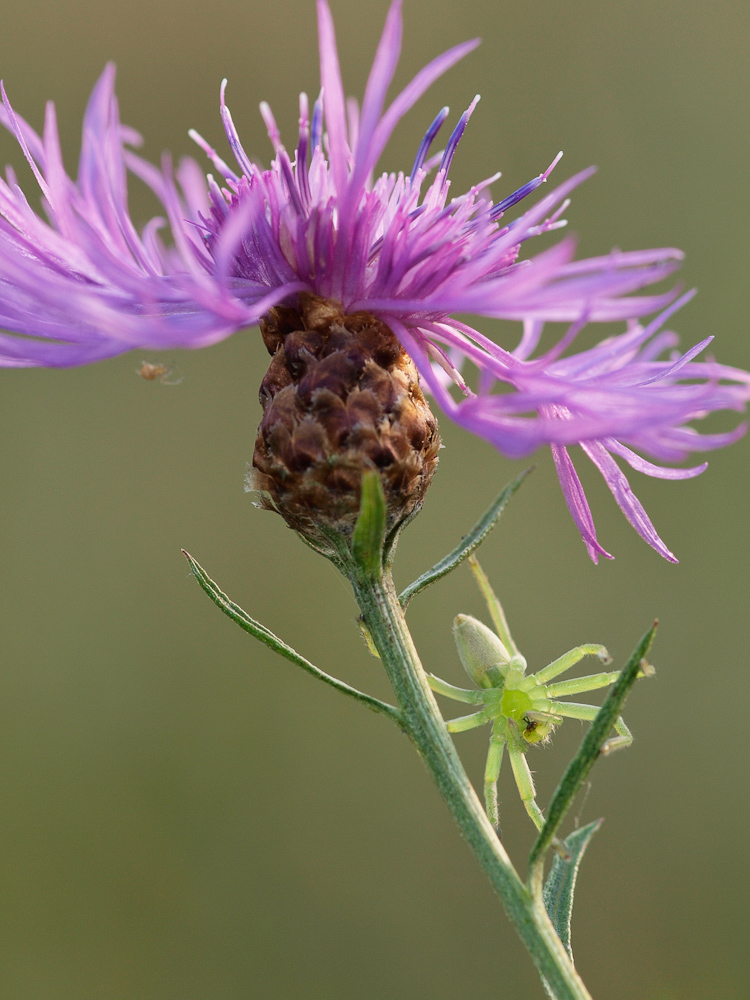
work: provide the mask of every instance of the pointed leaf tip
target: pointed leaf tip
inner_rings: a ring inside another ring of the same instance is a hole
[[[472,554],[484,540],[495,525],[510,499],[520,486],[526,477],[536,467],[532,465],[521,473],[504,488],[488,509],[474,526],[461,540],[456,548],[411,584],[400,594],[399,599],[403,609],[407,607],[412,598],[421,591],[453,570]]]
[[[255,620],[231,600],[206,573],[200,565],[186,550],[182,550],[200,586],[223,613],[247,632],[274,652],[330,686],[356,700],[372,711],[386,715],[400,726],[402,725],[400,712],[394,707],[352,687],[344,682],[322,671],[264,626]]]

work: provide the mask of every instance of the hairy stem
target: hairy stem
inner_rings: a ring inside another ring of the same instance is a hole
[[[484,810],[460,761],[434,698],[408,628],[390,575],[347,559],[343,567],[351,582],[366,625],[391,681],[399,705],[402,725],[429,770],[464,836],[503,902],[507,913],[531,955],[540,974],[557,1000],[591,1000],[590,995],[577,973],[550,921],[540,898],[534,897],[517,873]]]

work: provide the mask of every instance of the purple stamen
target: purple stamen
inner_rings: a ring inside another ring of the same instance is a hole
[[[431,145],[449,114],[449,107],[446,106],[441,109],[429,127],[422,140],[416,155],[409,179],[413,181],[417,172],[423,165],[426,157]]]
[[[476,95],[467,110],[462,114],[456,127],[451,135],[441,162],[439,170],[445,180],[458,144],[464,133],[470,117],[480,99],[480,95]]]
[[[220,111],[228,141],[236,159],[243,172],[249,177],[255,172],[253,165],[249,159],[240,141],[230,113],[225,101],[225,94],[228,81],[225,78],[222,82],[220,90]]]
[[[322,140],[323,118],[323,90],[321,89],[320,93],[314,104],[311,126],[311,139],[310,137],[311,149],[313,152],[321,146]]]
[[[546,171],[531,180],[493,207],[491,213],[492,219],[498,219],[510,208],[525,198],[545,182],[552,171],[562,157],[563,153],[559,152]]]
[[[286,187],[292,201],[293,206],[297,214],[301,216],[305,214],[305,209],[302,203],[299,190],[296,183],[287,151],[281,146],[277,155]]]
[[[271,109],[267,102],[262,101],[259,106],[260,113],[266,127],[267,133],[275,151],[277,153],[284,148],[281,142],[280,133]]]
[[[300,115],[299,120],[299,135],[296,153],[296,175],[301,194],[305,203],[309,204],[311,197],[307,172],[308,168],[309,117],[308,112],[308,99],[306,93],[301,93],[299,100]]]
[[[189,137],[199,146],[211,161],[222,176],[227,180],[238,182],[239,178],[235,172],[231,170],[225,162],[203,137],[194,129],[190,129],[188,132]]]

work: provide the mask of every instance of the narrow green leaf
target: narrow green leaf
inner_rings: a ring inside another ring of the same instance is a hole
[[[496,499],[470,531],[462,538],[457,547],[402,591],[399,598],[402,608],[405,609],[413,597],[457,567],[477,549],[495,525],[508,502],[531,470],[529,467],[504,488]]]
[[[529,861],[531,882],[537,877],[546,852],[555,837],[569,807],[594,765],[621,711],[624,701],[639,675],[642,660],[646,657],[653,640],[658,623],[656,622],[642,638],[616,682],[610,691],[586,734],[578,751],[566,770],[554,794],[548,809],[546,821],[532,850]]]
[[[564,842],[564,846],[570,856],[570,860],[565,860],[560,853],[555,854],[550,871],[543,889],[543,901],[548,914],[569,956],[573,960],[570,939],[571,918],[577,877],[583,855],[593,835],[597,832],[603,821],[599,819],[573,832]]]
[[[355,560],[369,576],[376,577],[381,574],[387,515],[385,498],[379,473],[374,470],[368,470],[362,476],[360,511],[352,537],[352,554]]]
[[[220,610],[247,632],[259,640],[272,650],[318,679],[360,702],[371,710],[386,715],[401,726],[401,716],[396,708],[354,688],[321,670],[306,659],[268,629],[248,615],[244,610],[230,600],[193,557],[187,551],[182,550],[198,583]]]

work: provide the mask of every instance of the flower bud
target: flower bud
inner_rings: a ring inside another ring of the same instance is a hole
[[[340,303],[301,293],[296,307],[274,307],[261,323],[261,334],[273,359],[260,387],[260,400],[264,410],[256,441],[250,489],[262,491],[261,505],[280,512],[288,525],[325,550],[330,532],[350,539],[359,514],[363,473],[375,469],[380,475],[386,507],[386,529],[388,533],[419,510],[436,466],[440,440],[435,419],[420,388],[417,370],[390,328],[368,313],[345,315]]]
[[[454,620],[453,631],[456,644],[461,661],[467,674],[480,688],[501,687],[510,662],[510,654],[498,636],[481,622],[471,616],[460,614]]]

